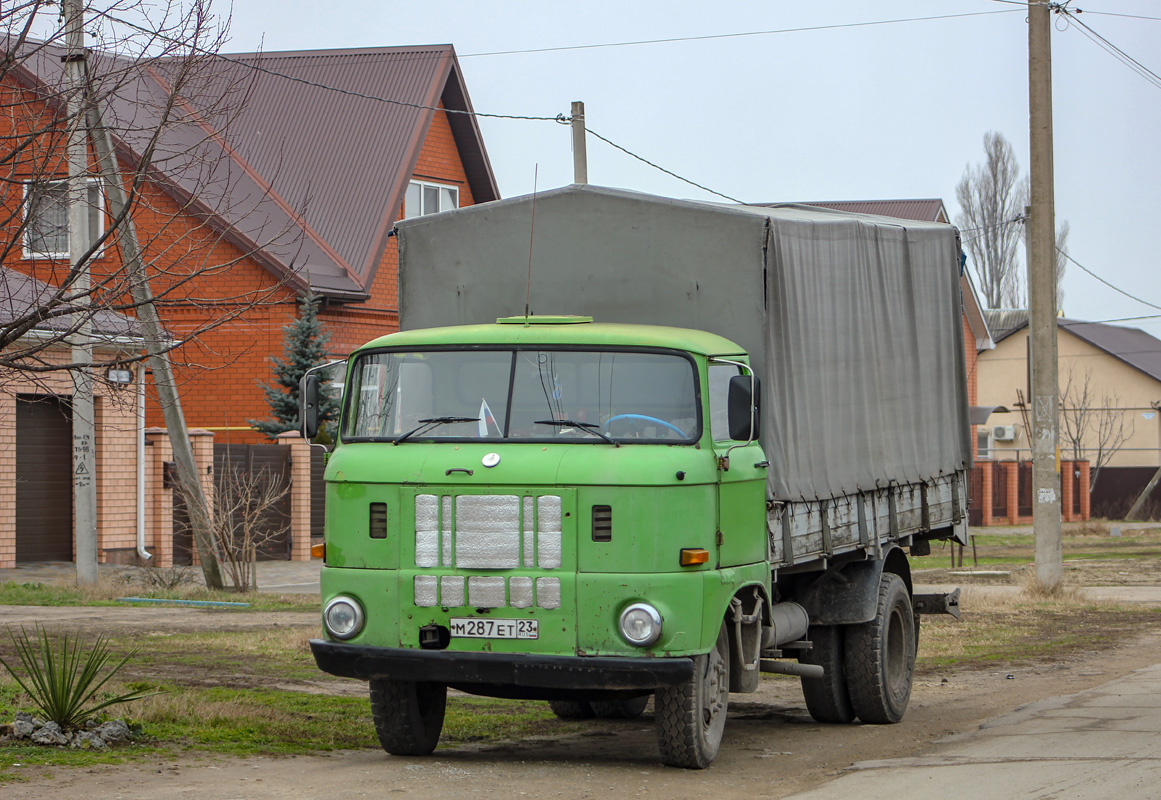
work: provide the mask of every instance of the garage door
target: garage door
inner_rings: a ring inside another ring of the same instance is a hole
[[[72,473],[71,454],[71,406],[66,400],[48,396],[20,395],[17,399],[16,461],[17,467],[16,514],[16,562],[73,561]]]

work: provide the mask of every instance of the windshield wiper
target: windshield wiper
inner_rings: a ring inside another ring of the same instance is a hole
[[[418,420],[420,424],[416,427],[397,438],[393,443],[396,445],[416,434],[426,431],[443,424],[474,422],[479,422],[477,417],[444,416]]]
[[[599,430],[599,425],[592,423],[583,422],[565,419],[558,420],[555,419],[551,420],[538,420],[533,423],[538,424],[549,425],[557,427],[575,427],[598,437],[607,442],[619,447],[619,443]]]

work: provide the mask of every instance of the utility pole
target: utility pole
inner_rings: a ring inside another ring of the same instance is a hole
[[[96,105],[90,104],[88,112],[98,167],[108,199],[112,218],[120,221],[116,234],[127,273],[139,323],[143,329],[148,359],[178,470],[178,479],[189,510],[194,541],[207,587],[221,589],[223,585],[220,564],[214,548],[210,526],[212,509],[202,487],[194,454],[190,441],[172,368],[166,347],[166,339],[147,278],[135,229],[129,210],[129,203],[117,165],[112,138]]]
[[[1061,587],[1063,573],[1059,454],[1056,289],[1051,64],[1050,38],[1052,5],[1048,0],[1030,0],[1028,5],[1029,46],[1030,175],[1031,201],[1028,225],[1028,273],[1032,375],[1033,441],[1033,512],[1037,582],[1044,589],[1054,593]]]
[[[574,168],[574,184],[588,184],[587,167],[587,157],[585,127],[585,118],[584,103],[580,101],[573,101],[571,105],[571,116],[570,123],[571,127]]]
[[[63,57],[66,67],[68,138],[68,177],[67,186],[70,265],[75,275],[71,288],[80,320],[72,339],[71,360],[76,365],[72,371],[73,384],[72,413],[75,560],[77,585],[95,584],[97,580],[97,548],[95,464],[95,427],[93,394],[90,277],[86,256],[91,244],[89,227],[86,71],[85,62],[83,0],[65,0],[62,6],[66,29],[66,53]]]

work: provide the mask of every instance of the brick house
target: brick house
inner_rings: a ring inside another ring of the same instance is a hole
[[[1161,465],[1161,341],[1142,330],[1125,326],[1057,318],[1058,363],[1060,402],[1060,445],[1063,459],[1086,463],[1082,483],[1091,487],[1091,505],[1094,516],[1121,519]],[[998,345],[995,350],[981,355],[981,399],[1006,410],[995,414],[981,437],[995,460],[1027,460],[1031,454],[1028,370],[1028,310],[1007,309],[987,312]],[[1155,492],[1150,511],[1156,519],[1161,509],[1161,492]]]
[[[247,422],[270,417],[259,382],[272,382],[271,357],[283,355],[283,327],[296,315],[298,298],[308,289],[321,299],[320,318],[330,334],[330,354],[339,359],[367,340],[397,329],[396,252],[388,238],[397,219],[498,199],[498,190],[454,49],[448,45],[228,55],[204,60],[200,81],[181,82],[178,67],[162,58],[137,65],[97,51],[89,56],[94,83],[116,72],[116,87],[99,102],[128,188],[135,169],[141,178],[132,216],[167,335],[183,343],[172,352],[187,426],[234,444],[266,442]],[[60,48],[33,42],[0,72],[0,146],[12,154],[14,143],[35,134],[38,161],[21,157],[1,161],[0,219],[11,247],[0,250],[0,267],[48,286],[59,285],[69,266],[63,179],[67,172],[59,115],[63,68]],[[126,296],[121,246],[110,237],[90,262],[95,287],[114,305]],[[133,544],[112,521],[115,503],[99,512],[98,538],[101,562]],[[90,182],[90,224],[100,236],[109,224],[108,205],[95,177]],[[15,390],[0,409],[0,450],[13,449]],[[136,465],[137,456],[119,450],[97,455],[100,469]],[[118,507],[117,514],[169,523],[169,513]],[[67,373],[47,391],[67,407],[71,391]],[[149,396],[145,416],[148,428],[165,424],[155,398]],[[16,557],[10,538],[0,528],[0,567]],[[0,508],[16,493],[11,479],[0,478]],[[161,124],[165,102],[174,96],[178,119]],[[151,548],[171,550],[168,534],[151,533]],[[295,557],[305,557],[310,534],[294,543]],[[97,176],[95,153],[90,145],[90,174]],[[123,356],[109,351],[102,356],[112,363]],[[162,131],[150,151],[149,134]]]
[[[344,357],[359,344],[397,328],[395,252],[388,239],[396,219],[497,199],[498,191],[475,116],[471,104],[453,47],[444,45],[229,55],[212,62],[209,80],[238,95],[238,107],[222,110],[219,95],[195,86],[179,96],[189,119],[163,129],[156,151],[169,155],[148,172],[133,218],[161,300],[162,321],[173,338],[194,340],[174,352],[188,427],[227,433],[232,442],[264,442],[246,421],[270,416],[258,381],[271,381],[270,356],[282,356],[282,328],[296,314],[296,299],[309,288],[321,299],[320,319],[329,331],[333,356]],[[167,95],[170,77],[164,62],[130,73],[102,110],[125,170],[132,168],[160,111],[139,97]],[[5,75],[8,110],[7,133],[20,127],[23,117],[42,115],[62,70],[57,51],[47,48]],[[45,254],[26,244],[20,257],[9,257],[4,265],[54,284],[67,261],[58,245]],[[93,264],[94,275],[120,269],[120,249],[111,242]],[[160,410],[151,398],[148,424],[162,425]],[[117,61],[96,54],[94,65]],[[103,226],[105,215],[98,210],[93,219]]]
[[[0,369],[0,568],[11,568],[19,561],[73,560],[74,552],[72,513],[72,415],[69,400],[74,389],[69,371],[33,373]],[[98,527],[106,560],[114,551],[135,552],[137,540],[138,501],[145,499],[136,480],[136,466],[141,447],[138,419],[139,385],[132,371],[123,371],[116,379],[95,381],[94,420]],[[101,312],[94,317],[97,357],[110,361],[141,348],[142,340],[134,319],[112,312]],[[0,324],[14,320],[51,289],[47,284],[0,266]],[[42,364],[59,366],[71,362],[69,347],[53,344],[38,354]],[[46,322],[28,333],[28,339],[52,334],[54,324]]]

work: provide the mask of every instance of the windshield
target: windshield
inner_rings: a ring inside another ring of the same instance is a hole
[[[659,352],[540,349],[444,350],[372,352],[358,356],[352,369],[343,421],[343,439],[391,440],[474,439],[547,441],[564,439],[596,444],[639,442],[693,443],[700,438],[699,396],[694,362],[685,355]]]

